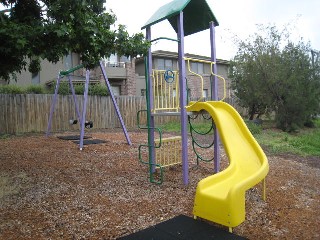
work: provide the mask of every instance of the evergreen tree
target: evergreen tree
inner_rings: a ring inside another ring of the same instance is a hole
[[[238,99],[241,106],[248,108],[250,120],[254,118],[255,114],[261,115],[273,111],[276,115],[276,120],[278,127],[286,131],[291,131],[311,121],[313,116],[319,113],[320,91],[320,78],[319,63],[312,64],[311,51],[309,45],[301,41],[295,44],[290,39],[290,34],[285,27],[281,32],[274,26],[260,26],[259,31],[249,38],[244,41],[237,41],[238,51],[231,63],[230,70],[230,77],[232,80],[232,87]]]

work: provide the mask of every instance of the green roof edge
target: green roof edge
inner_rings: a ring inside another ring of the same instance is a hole
[[[151,19],[160,11],[158,10],[160,10],[171,5],[175,2],[182,1],[180,0],[174,0],[164,5],[157,10],[150,18],[141,29],[142,30],[146,28],[162,21],[166,19],[168,19],[176,15],[182,11],[190,2],[192,0],[185,0],[185,2],[181,8],[170,14],[168,14],[158,19],[154,20]]]

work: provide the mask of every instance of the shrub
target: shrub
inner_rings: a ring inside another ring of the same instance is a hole
[[[68,95],[70,93],[69,84],[69,83],[64,81],[60,81],[59,87],[58,94],[63,95]],[[54,81],[54,85],[53,83],[50,87],[49,93],[54,94],[56,85],[56,81]]]
[[[69,87],[69,83],[67,82],[61,81],[59,87],[59,89],[58,94],[63,95],[69,95],[71,91]]]
[[[79,95],[83,95],[84,93],[84,84],[76,84],[78,85],[74,85],[75,93],[75,94]]]
[[[31,94],[44,94],[45,92],[45,90],[43,86],[41,85],[31,85],[27,87],[25,92]]]
[[[108,96],[109,94],[108,88],[104,85],[98,84],[94,85],[90,85],[89,87],[89,91],[88,95],[93,95],[104,96]]]
[[[262,131],[262,126],[252,121],[248,121],[246,122],[248,129],[249,127],[250,132],[254,135],[256,134],[260,134]]]
[[[0,93],[7,94],[21,94],[25,93],[36,94],[45,94],[46,92],[50,94],[54,94],[56,85],[56,81],[49,89],[47,92],[44,87],[41,85],[31,85],[24,89],[23,88],[16,85],[0,85]],[[89,95],[108,96],[109,92],[106,86],[104,85],[99,84],[95,85],[89,85],[88,94]],[[60,81],[59,87],[58,94],[63,95],[67,95],[71,94],[71,90],[68,82],[64,81]],[[83,95],[84,93],[84,84],[76,84],[78,85],[74,85],[75,93],[75,94],[79,95]]]
[[[304,123],[305,128],[306,127],[311,128],[315,128],[316,127],[314,121],[313,121],[310,119],[308,120]]]
[[[22,94],[26,92],[20,87],[16,85],[1,85],[0,88],[0,93],[7,94]]]
[[[109,95],[109,92],[106,86],[104,85],[98,84],[96,85],[89,85],[88,94],[89,95],[107,96]],[[75,93],[75,94],[79,95],[83,95],[84,93],[85,88],[84,84],[76,84],[78,85],[74,85]]]

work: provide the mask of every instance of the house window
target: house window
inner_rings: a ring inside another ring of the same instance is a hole
[[[120,86],[111,86],[111,89],[114,96],[120,96]]]
[[[165,65],[164,61],[165,63],[164,59],[158,59],[157,62],[158,64],[157,69],[160,70],[164,70],[165,69]]]
[[[64,61],[65,59],[65,65],[67,69],[69,69],[73,67],[72,55],[70,52],[67,56],[66,54]]]
[[[189,87],[187,90],[187,96],[189,100],[193,100],[191,94],[191,90]]]
[[[122,56],[120,58],[120,62],[127,63],[125,62],[130,62],[131,60],[131,58],[130,57]]]
[[[40,84],[40,76],[39,72],[35,73],[32,73],[31,82],[31,83],[36,85],[39,84]]]
[[[199,74],[203,74],[204,72],[204,67],[203,63],[197,62],[191,62],[191,71]]]
[[[105,63],[105,67],[118,67],[118,58],[117,54],[112,54],[106,59]]]
[[[173,61],[170,59],[163,59],[159,58],[158,60],[157,58],[157,69],[160,70],[172,70],[173,68]]]
[[[204,64],[202,63],[197,63],[197,73],[199,74],[203,74],[204,72]]]
[[[191,62],[191,71],[197,73],[198,69],[197,64],[196,62]]]
[[[107,60],[109,63],[117,63],[118,62],[118,58],[117,54],[111,54]]]
[[[208,89],[203,89],[203,94],[201,95],[205,98],[208,98]]]
[[[173,64],[171,59],[166,59],[165,62],[165,70],[172,70],[173,68]]]

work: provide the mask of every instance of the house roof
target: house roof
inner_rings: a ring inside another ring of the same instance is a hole
[[[178,32],[178,25],[176,17],[180,12],[184,11],[184,24],[183,22],[185,36],[186,36],[205,30],[209,28],[209,23],[213,21],[216,27],[220,24],[218,22],[206,1],[207,0],[173,0],[173,1],[159,8],[151,17],[145,24],[141,29],[144,29],[164,20],[167,19],[170,23],[176,32]]]
[[[178,59],[178,53],[176,52],[167,51],[161,50],[157,50],[152,52],[152,56],[155,58],[175,59]],[[212,58],[208,56],[196,55],[198,54],[185,53],[185,57],[189,58],[193,58],[203,60],[210,61],[211,59]],[[227,60],[221,59],[216,59],[217,64],[222,65],[228,65],[231,63]],[[144,60],[144,57],[141,57],[136,59],[136,63],[145,61]]]

